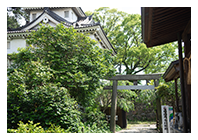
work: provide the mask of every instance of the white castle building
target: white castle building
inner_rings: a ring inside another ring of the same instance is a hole
[[[14,29],[7,31],[7,54],[9,54],[17,51],[17,50],[20,46],[21,48],[26,47],[26,37],[30,34],[32,30],[37,30],[39,23],[43,22],[48,24],[54,27],[58,24],[62,22],[65,27],[68,27],[73,26],[77,31],[78,32],[87,32],[90,34],[89,37],[96,40],[98,42],[98,46],[101,48],[108,49],[112,49],[113,51],[113,55],[117,54],[112,45],[108,39],[99,22],[95,23],[92,18],[92,14],[91,16],[86,16],[86,15],[80,7],[24,7],[23,9],[28,13],[30,18],[29,20],[30,22],[20,28]],[[10,62],[8,59],[8,66]]]

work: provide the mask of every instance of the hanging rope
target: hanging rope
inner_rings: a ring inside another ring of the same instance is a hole
[[[191,53],[189,58],[185,57],[183,61],[184,67],[185,65],[186,67],[187,69],[187,67],[185,64],[185,60],[186,61],[188,62],[186,64],[188,65],[188,69],[186,70],[187,74],[187,83],[188,85],[191,84]]]

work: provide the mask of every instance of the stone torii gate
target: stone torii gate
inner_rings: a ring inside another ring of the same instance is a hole
[[[111,78],[107,79],[108,80],[112,80],[113,82],[113,87],[104,87],[104,89],[112,89],[112,95],[111,112],[110,125],[110,129],[114,134],[115,132],[116,117],[117,99],[117,90],[128,89],[155,89],[159,84],[159,79],[162,75],[162,73],[157,73],[159,74],[149,74],[131,75],[117,75]],[[119,80],[130,80],[134,81],[141,80],[154,80],[154,85],[150,85],[140,86],[136,85],[132,86],[117,86],[117,84]],[[157,99],[157,115],[159,119],[159,124],[161,124],[161,108],[160,99]],[[161,130],[161,125],[159,125],[160,127]]]

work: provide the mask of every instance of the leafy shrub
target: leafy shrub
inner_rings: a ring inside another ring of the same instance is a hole
[[[51,123],[59,126],[62,128],[67,129],[71,126],[71,132],[81,132],[81,128],[85,125],[80,121],[84,119],[87,124],[93,125],[93,122],[96,122],[98,127],[102,126],[104,119],[104,115],[100,112],[94,98],[100,93],[96,90],[102,86],[100,79],[114,75],[115,70],[112,63],[113,59],[111,55],[111,51],[102,49],[96,46],[96,42],[85,35],[78,32],[72,28],[67,28],[62,25],[64,24],[58,24],[56,28],[46,25],[42,25],[37,31],[32,33],[27,42],[30,46],[24,49],[20,49],[18,53],[11,56],[14,61],[12,66],[8,69],[7,96],[7,109],[8,128],[17,128],[17,123],[20,121],[26,123],[30,120],[36,123],[40,123],[42,127],[49,128]],[[81,119],[80,105],[84,109],[86,109]]]
[[[24,124],[23,122],[19,121],[18,128],[16,129],[7,129],[7,133],[68,133],[72,132],[72,127],[67,128],[69,129],[64,129],[59,126],[57,126],[53,124],[48,128],[44,129],[41,125],[40,127],[40,123],[38,123],[34,124],[33,121],[28,121],[28,123]],[[81,126],[79,130],[78,129],[78,133],[111,133],[109,126],[102,127],[98,128],[96,123],[94,123],[90,126],[91,125],[85,125],[82,123],[81,122]],[[117,124],[116,126],[116,131],[122,130],[121,129]]]
[[[10,133],[66,133],[70,132],[70,128],[66,130],[60,127],[61,126],[56,126],[53,124],[52,123],[50,127],[46,129],[42,128],[42,126],[39,126],[40,123],[33,124],[33,121],[29,121],[28,120],[29,124],[28,123],[24,124],[24,123],[20,121],[18,125],[20,126],[16,129],[7,129],[7,132]]]
[[[77,131],[78,126],[80,122],[80,111],[78,111],[78,105],[76,101],[71,98],[66,88],[60,87],[58,83],[54,84],[46,82],[50,80],[53,74],[48,71],[48,68],[41,65],[37,62],[31,62],[27,63],[19,69],[15,69],[8,77],[9,78],[8,83],[8,96],[7,100],[8,106],[7,105],[8,111],[8,117],[7,115],[8,123],[8,128],[16,128],[19,121],[27,122],[29,120],[36,122],[40,122],[43,127],[49,127],[50,123],[54,123],[61,126],[61,127],[66,129],[71,126],[74,132]]]
[[[42,65],[48,65],[54,71],[55,77],[52,82],[60,82],[62,86],[67,88],[72,97],[75,97],[79,104],[86,106],[91,106],[94,98],[98,93],[96,91],[101,85],[100,79],[102,79],[106,77],[110,77],[114,75],[115,71],[113,64],[113,58],[110,51],[107,49],[102,49],[96,46],[96,41],[81,33],[77,33],[76,29],[70,28],[66,28],[63,24],[59,24],[55,28],[47,25],[43,25],[35,32],[31,35],[27,41],[28,44],[31,44],[37,47],[30,47],[30,51],[34,53],[34,58],[38,58],[42,61]]]

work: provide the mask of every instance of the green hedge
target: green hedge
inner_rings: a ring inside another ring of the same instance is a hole
[[[72,131],[72,127],[67,128],[69,129],[64,129],[60,127],[62,126],[57,126],[53,124],[48,128],[44,129],[41,125],[40,127],[40,123],[38,123],[34,124],[33,121],[28,121],[29,123],[24,124],[24,123],[20,121],[17,129],[7,129],[7,133],[71,133]],[[111,133],[109,129],[109,126],[102,127],[98,128],[96,123],[92,123],[94,124],[91,126],[87,125],[87,126],[82,123],[79,124],[80,128],[79,130],[78,128],[78,133]],[[116,126],[116,131],[120,130],[122,129],[118,126]]]

